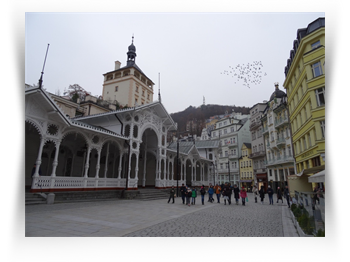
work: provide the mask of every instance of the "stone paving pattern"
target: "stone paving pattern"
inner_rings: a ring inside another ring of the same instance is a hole
[[[116,237],[120,236],[135,237],[200,237],[211,236],[218,237],[222,236],[237,237],[293,237],[298,236],[290,218],[288,207],[284,204],[269,205],[265,199],[264,205],[254,202],[252,196],[249,196],[249,201],[246,206],[232,204],[228,205],[206,202],[202,205],[197,197],[197,204],[189,207],[182,204],[181,198],[176,198],[175,204],[167,204],[167,199],[147,201],[133,200],[116,200],[89,202],[67,203],[48,205],[28,205],[25,209],[25,237]]]
[[[207,203],[213,207],[199,211],[174,219],[125,235],[128,237],[283,237],[282,218],[281,206],[275,205],[249,203],[245,206],[233,204],[229,205],[211,203]],[[193,206],[186,208],[195,208]]]

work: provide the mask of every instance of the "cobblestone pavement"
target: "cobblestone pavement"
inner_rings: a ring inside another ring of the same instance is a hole
[[[236,237],[293,237],[298,236],[293,227],[291,220],[288,216],[289,212],[288,207],[284,204],[268,205],[266,201],[263,205],[254,202],[251,196],[246,206],[232,204],[228,205],[205,202],[204,206],[197,199],[197,204],[189,207],[182,204],[181,199],[177,198],[174,204],[168,204],[167,199],[147,201],[133,200],[118,200],[72,203],[64,203],[49,205],[44,204],[40,205],[26,206],[25,211],[25,237],[116,237],[120,236],[135,237],[178,237],[182,236],[189,237],[223,236]]]
[[[283,237],[282,218],[281,206],[256,203],[249,203],[245,206],[233,204],[232,205],[214,204],[213,202],[214,207],[205,209],[177,218],[125,235],[128,237]]]

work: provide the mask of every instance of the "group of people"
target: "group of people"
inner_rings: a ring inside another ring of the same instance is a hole
[[[282,189],[279,187],[278,186],[276,194],[277,198],[277,204],[279,200],[281,200],[283,204],[283,196],[284,196],[287,202],[289,209],[290,207],[290,195],[289,190],[287,185],[284,189]],[[254,185],[252,191],[255,199],[255,203],[257,203],[257,199],[259,195],[261,202],[262,205],[264,202],[265,194],[265,190],[263,186],[262,186],[259,191],[258,188]],[[266,192],[268,194],[269,200],[269,204],[272,205],[273,205],[273,196],[275,192],[274,191],[271,187],[272,186],[268,186],[268,188]]]
[[[220,203],[220,199],[223,198],[224,200],[224,204],[228,203],[230,206],[231,202],[231,195],[235,200],[237,206],[240,198],[244,207],[248,199],[247,195],[247,191],[244,186],[240,189],[235,185],[232,187],[230,183],[226,183],[223,185],[218,185],[214,186],[210,184],[207,191],[206,190],[204,185],[202,185],[199,191],[200,192],[202,205],[204,205],[204,197],[207,192],[209,194],[208,201],[212,203],[215,201],[213,197],[215,193],[217,199],[217,203]],[[197,189],[188,187],[182,183],[180,190],[183,204],[190,205],[195,205],[196,201],[197,193]],[[283,190],[279,186],[276,193],[277,197],[277,204],[281,200],[283,204],[283,195],[286,200],[289,208],[290,208],[290,198],[288,186],[286,186]],[[259,189],[254,184],[252,192],[255,199],[256,204],[259,196],[262,204],[264,203],[265,194],[265,190],[263,186]],[[269,185],[266,193],[268,194],[269,200],[270,205],[273,205],[273,196],[275,192]],[[168,202],[168,204],[172,198],[174,204],[174,198],[176,195],[174,185],[170,190],[170,196]]]
[[[207,192],[209,196],[207,201],[212,203],[215,201],[213,197],[215,193],[217,199],[217,203],[220,203],[220,199],[223,198],[224,200],[224,204],[228,203],[230,206],[231,202],[231,198],[232,194],[235,199],[237,206],[241,197],[242,201],[242,205],[246,206],[245,205],[247,198],[247,191],[243,186],[240,191],[236,184],[232,187],[228,182],[223,185],[218,185],[214,186],[210,184],[207,191],[204,185],[202,185],[199,191],[201,198],[202,205],[204,205],[204,197]],[[180,191],[182,199],[183,204],[189,205],[195,205],[196,201],[197,193],[197,189],[188,187],[182,184]],[[174,197],[176,196],[174,186],[170,190],[170,194],[168,204],[172,198],[174,204]]]

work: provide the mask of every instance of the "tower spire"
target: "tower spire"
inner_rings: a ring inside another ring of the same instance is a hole
[[[134,41],[134,34],[132,37],[132,42],[130,46],[128,47],[127,58],[127,66],[131,66],[135,64],[136,54],[136,48],[133,43]]]
[[[160,88],[160,72],[159,74],[159,82],[158,95],[158,99],[160,103],[161,101]]]

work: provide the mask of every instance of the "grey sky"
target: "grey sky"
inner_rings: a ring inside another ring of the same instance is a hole
[[[293,42],[296,38],[297,29],[305,27],[319,17],[324,17],[326,13],[297,13],[26,13],[25,26],[25,83],[30,84],[37,83],[41,72],[48,42],[50,45],[44,75],[44,87],[50,92],[55,93],[58,89],[61,93],[72,84],[78,84],[94,95],[102,95],[103,74],[114,70],[114,61],[119,60],[125,67],[127,58],[126,54],[133,34],[137,54],[136,63],[155,84],[154,93],[154,100],[158,100],[159,72],[162,101],[169,113],[181,111],[191,105],[198,106],[202,104],[204,95],[206,104],[236,105],[250,107],[269,98],[274,89],[274,82],[279,82],[283,91],[284,70]],[[257,85],[253,84],[248,88],[231,76],[220,73],[238,65],[252,63],[261,60],[263,73],[261,83]]]

